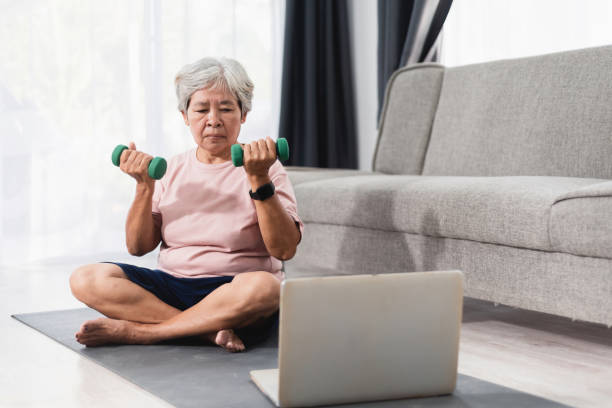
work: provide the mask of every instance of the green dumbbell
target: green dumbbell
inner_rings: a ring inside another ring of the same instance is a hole
[[[155,157],[150,161],[148,168],[148,174],[151,178],[156,180],[161,179],[164,175],[166,171],[167,167],[167,163],[165,159],[161,157]],[[120,166],[120,159],[121,155],[124,150],[128,149],[128,147],[124,145],[117,145],[115,149],[113,150],[111,160],[112,158],[112,163],[116,166]]]
[[[276,150],[277,156],[280,161],[286,161],[289,157],[289,146],[287,140],[284,138],[278,138],[276,145]],[[243,166],[243,147],[239,144],[235,144],[231,146],[231,155],[233,164],[237,167]]]

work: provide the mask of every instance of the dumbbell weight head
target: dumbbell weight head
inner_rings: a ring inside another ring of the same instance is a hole
[[[235,167],[239,167],[243,166],[243,158],[244,154],[242,146],[239,144],[235,144],[231,146],[231,153],[232,161]]]
[[[276,145],[277,156],[280,161],[286,161],[289,157],[289,145],[287,139],[283,138],[278,138]]]
[[[111,156],[112,162],[115,166],[119,166],[120,164],[120,158],[124,150],[128,149],[128,146],[122,145],[117,145],[113,151]]]
[[[151,160],[148,166],[148,175],[153,179],[157,180],[162,178],[165,173],[167,169],[167,163],[165,159],[161,157],[156,157]],[[120,166],[120,158],[124,150],[129,148],[124,145],[119,145],[113,150],[111,158],[112,162],[115,166]]]
[[[161,179],[164,175],[166,171],[167,167],[167,163],[165,159],[161,157],[154,157],[149,164],[148,169],[148,173],[150,178],[157,180]]]
[[[288,141],[284,138],[278,138],[276,144],[276,148],[277,158],[281,161],[286,161],[289,157],[289,148]],[[244,154],[242,146],[239,144],[235,144],[231,146],[231,155],[233,164],[238,168],[244,164],[243,160]]]

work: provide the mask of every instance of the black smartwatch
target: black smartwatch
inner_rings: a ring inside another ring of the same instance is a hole
[[[274,195],[275,191],[275,187],[273,183],[269,182],[259,187],[255,192],[249,191],[249,194],[252,199],[257,200],[263,201]]]

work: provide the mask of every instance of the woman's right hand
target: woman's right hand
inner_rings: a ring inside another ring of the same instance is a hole
[[[129,148],[123,151],[120,158],[120,169],[135,179],[139,185],[145,185],[150,187],[154,187],[155,180],[148,176],[148,168],[149,164],[153,158],[153,156],[147,154],[136,150],[135,142],[129,142]]]

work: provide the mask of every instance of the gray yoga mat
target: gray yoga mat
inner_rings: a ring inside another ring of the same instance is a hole
[[[89,308],[13,315],[16,319],[114,372],[144,389],[177,407],[253,407],[275,407],[249,379],[250,370],[277,368],[277,338],[273,337],[243,353],[229,353],[216,346],[206,346],[187,340],[155,345],[122,345],[87,348],[76,342],[75,333],[84,321],[100,317],[99,313]],[[446,408],[487,407],[563,407],[564,405],[464,375],[459,374],[455,393],[449,396],[343,405],[341,407],[362,407],[366,408],[381,407],[442,407]]]

